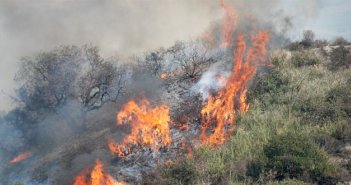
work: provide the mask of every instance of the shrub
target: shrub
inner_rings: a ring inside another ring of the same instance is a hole
[[[196,182],[198,175],[194,164],[193,161],[188,161],[184,160],[180,162],[171,166],[165,171],[164,175],[168,180],[169,178],[168,182],[172,182],[173,185],[176,181],[176,184],[182,184],[186,185],[193,184]]]
[[[349,68],[351,64],[351,54],[350,50],[346,48],[342,45],[340,47],[334,48],[330,54],[330,59],[331,61],[328,67],[331,70],[337,70],[341,68]]]
[[[336,122],[334,133],[333,131],[332,136],[339,140],[347,140],[351,139],[351,123],[349,122],[338,122],[337,124]]]
[[[294,105],[294,108],[302,119],[302,121],[309,123],[313,123],[322,124],[330,122],[339,122],[344,120],[348,117],[351,117],[351,89],[347,87],[351,85],[350,81],[346,84],[337,86],[331,89],[327,92],[326,96],[309,98],[310,99],[305,99],[297,101]]]
[[[345,38],[341,37],[337,37],[333,42],[332,45],[337,46],[342,45],[346,45],[350,44]]]
[[[249,100],[252,100],[253,98],[257,98],[264,103],[264,105],[268,106],[274,103],[278,103],[280,101],[279,100],[276,95],[284,93],[288,91],[288,79],[283,76],[278,70],[274,69],[270,72],[270,73],[266,74],[257,81],[253,86],[248,96]]]
[[[286,179],[288,180],[278,181],[274,181],[266,183],[266,185],[308,185],[310,184],[299,180],[293,179]]]
[[[289,132],[289,133],[273,137],[271,141],[264,147],[264,153],[266,160],[264,167],[265,175],[271,178],[278,180],[282,180],[287,178],[310,179],[317,181],[324,180],[334,176],[336,173],[336,167],[328,161],[328,157],[325,152],[318,147],[306,134],[296,133]]]
[[[316,54],[310,51],[303,51],[299,52],[294,52],[292,55],[291,61],[292,63],[295,67],[299,67],[308,66],[317,65],[321,63],[321,61],[317,56]]]

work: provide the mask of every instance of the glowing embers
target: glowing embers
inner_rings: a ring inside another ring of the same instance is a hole
[[[152,151],[157,151],[161,148],[169,145],[172,141],[169,124],[170,123],[169,110],[168,106],[164,104],[157,106],[152,106],[146,98],[144,98],[138,103],[133,99],[123,106],[121,111],[117,113],[117,124],[130,124],[131,129],[131,133],[125,137],[121,143],[116,143],[115,141],[111,140],[108,141],[108,146],[112,153],[117,155],[120,157],[124,157],[126,153],[130,153],[132,148],[143,146],[149,147]]]
[[[246,48],[245,36],[242,34],[238,36],[235,48],[233,52],[234,59],[233,62],[233,68],[230,76],[225,81],[225,86],[214,95],[210,96],[201,111],[202,121],[202,126],[200,139],[203,144],[216,145],[223,144],[231,130],[233,130],[233,126],[236,116],[236,112],[248,111],[249,106],[246,101],[247,84],[253,75],[258,65],[262,64],[266,64],[266,45],[269,39],[269,33],[265,32],[259,32],[259,33],[251,36],[252,47]],[[226,127],[232,127],[229,129]]]
[[[86,170],[79,175],[75,177],[74,184],[75,185],[124,185],[124,183],[118,182],[114,179],[108,174],[104,171],[102,162],[100,160],[96,160],[95,166],[94,167],[89,174],[89,170]]]
[[[27,151],[29,152],[22,153],[15,157],[10,161],[8,162],[12,164],[18,163],[26,159],[32,155],[32,151]]]

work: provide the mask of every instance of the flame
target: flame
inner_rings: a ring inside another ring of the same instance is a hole
[[[9,163],[14,164],[22,161],[26,159],[30,156],[32,155],[32,151],[27,151],[29,152],[25,152],[20,154],[12,159]]]
[[[105,172],[103,169],[103,165],[101,161],[100,160],[96,160],[96,163],[90,174],[85,172],[84,172],[76,177],[74,181],[74,185],[123,185],[126,183],[118,182],[109,175],[105,173]]]
[[[161,73],[160,76],[160,78],[164,79],[168,78],[168,74],[166,73]]]
[[[219,2],[221,6],[224,10],[225,11],[225,15],[223,20],[222,37],[222,46],[225,47],[225,48],[230,46],[232,42],[232,33],[237,24],[237,19],[238,19],[237,15],[234,10],[234,9],[231,5],[227,3],[223,0],[219,0]]]
[[[246,43],[244,34],[239,34],[236,43],[236,49],[233,50],[233,56],[235,57],[233,61],[233,68],[230,76],[225,80],[219,78],[225,85],[216,95],[210,96],[201,111],[202,123],[202,128],[200,136],[200,139],[203,144],[216,145],[223,144],[227,137],[227,130],[231,131],[233,129],[226,129],[227,126],[233,126],[236,117],[234,111],[243,112],[248,111],[249,106],[246,102],[247,85],[256,70],[257,65],[266,62],[266,45],[269,39],[269,32],[259,32],[251,36],[252,47],[248,48]],[[227,47],[231,46],[232,40],[232,33],[236,25],[237,17],[232,7],[224,2],[224,0],[220,0],[221,5],[225,11],[225,16],[222,31],[222,46]],[[212,133],[208,135],[207,130],[213,128]]]
[[[122,109],[117,115],[117,124],[122,124],[129,123],[131,126],[131,133],[122,140],[124,141],[120,144],[116,143],[112,140],[109,140],[108,143],[109,148],[113,154],[117,154],[120,158],[125,156],[124,152],[126,151],[130,153],[132,145],[146,146],[150,147],[154,151],[158,151],[161,147],[168,146],[172,141],[170,134],[170,129],[169,125],[170,119],[169,114],[169,110],[168,106],[164,104],[157,106],[151,106],[149,102],[145,97],[140,102],[140,106],[133,100],[130,101],[122,107]]]

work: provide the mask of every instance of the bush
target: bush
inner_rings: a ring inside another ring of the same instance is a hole
[[[351,84],[351,82],[347,82],[346,84],[337,86],[329,90],[326,95],[307,98],[308,99],[299,99],[294,103],[293,107],[299,117],[301,117],[303,122],[308,123],[324,124],[329,123],[336,123],[342,121],[348,120],[348,117],[351,117],[351,90],[349,87]]]
[[[331,70],[337,70],[341,68],[349,68],[351,64],[351,54],[350,50],[346,48],[342,45],[338,47],[332,50],[332,51],[330,54],[330,59],[331,61],[328,67]]]
[[[317,65],[321,63],[321,61],[316,55],[316,54],[310,51],[302,51],[300,52],[294,52],[292,55],[291,61],[294,66],[297,67],[310,66]]]
[[[346,45],[350,44],[345,38],[341,37],[337,37],[333,42],[332,45],[337,46],[342,45]]]
[[[341,116],[346,116],[351,117],[351,88],[350,90],[351,83],[349,82],[345,85],[341,86],[337,86],[337,87],[332,89],[329,91],[327,96],[326,99],[329,104],[334,107],[335,111],[340,111],[341,113],[340,117]]]
[[[173,184],[181,184],[186,185],[193,184],[196,182],[198,175],[194,164],[193,161],[186,161],[184,160],[180,162],[171,166],[165,171],[164,176],[169,180],[167,181]]]
[[[293,179],[286,179],[288,180],[278,181],[274,181],[266,183],[266,185],[308,185],[310,184],[299,180]]]
[[[264,154],[266,158],[264,166],[265,177],[272,178],[278,180],[282,180],[287,178],[310,179],[315,181],[319,181],[327,179],[333,177],[336,173],[336,167],[328,161],[328,157],[326,153],[305,134],[291,132],[286,134],[273,137],[271,141],[264,147]]]
[[[278,103],[280,101],[279,100],[276,95],[284,93],[288,91],[288,79],[283,76],[278,70],[274,69],[268,74],[266,74],[257,81],[253,86],[250,92],[249,91],[248,99],[251,100],[254,98],[257,98],[264,103],[264,105],[268,106],[274,103]]]
[[[351,139],[351,123],[343,122],[338,122],[337,124],[336,122],[335,129],[332,134],[333,137],[339,140],[347,140]]]

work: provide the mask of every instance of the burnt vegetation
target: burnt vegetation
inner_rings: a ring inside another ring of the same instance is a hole
[[[214,147],[202,146],[194,149],[192,156],[180,157],[142,174],[144,184],[328,184],[351,182],[351,146],[351,55],[349,43],[346,39],[338,38],[331,43],[315,39],[313,31],[304,31],[302,40],[289,44],[286,49],[270,56],[273,65],[259,73],[248,90],[249,111],[238,115],[234,132],[228,142],[221,146]],[[142,88],[146,96],[160,96],[154,100],[159,102],[168,92],[172,120],[177,126],[192,125],[199,128],[201,121],[200,113],[203,101],[201,96],[190,89],[212,64],[225,60],[227,54],[214,49],[199,41],[190,42],[178,42],[168,49],[161,48],[133,58],[133,63],[127,64],[115,58],[102,58],[97,47],[87,45],[82,47],[72,46],[62,46],[50,51],[23,58],[21,68],[16,76],[19,86],[14,97],[18,106],[0,119],[1,127],[9,131],[13,131],[13,137],[22,139],[5,138],[1,148],[4,158],[3,162],[21,151],[34,148],[38,151],[44,150],[49,151],[62,145],[55,144],[49,148],[41,142],[50,142],[50,137],[37,131],[38,127],[49,123],[68,111],[78,109],[82,124],[75,125],[75,121],[62,124],[58,123],[57,127],[67,127],[71,132],[70,124],[79,130],[90,129],[89,121],[99,111],[103,112],[114,106],[118,107]],[[69,146],[70,150],[79,154],[93,151],[90,147]],[[67,140],[76,139],[84,131],[74,131],[63,137]],[[11,166],[2,171],[4,177],[20,169]],[[106,141],[102,134],[112,132],[112,127],[101,127],[101,140]],[[72,170],[70,164],[76,158],[69,156],[63,168]],[[48,179],[49,172],[40,172],[44,174],[38,182],[43,182]],[[54,181],[62,184],[73,181],[71,179]],[[103,147],[98,137],[94,146]],[[165,92],[148,93],[158,88]],[[12,179],[1,179],[5,184]],[[90,138],[92,132],[84,133]]]

